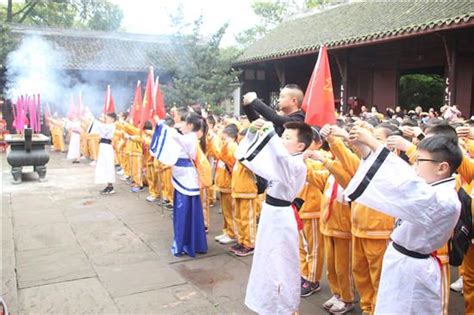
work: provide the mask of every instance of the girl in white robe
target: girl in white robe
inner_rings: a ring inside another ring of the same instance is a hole
[[[67,122],[66,128],[70,130],[71,132],[71,136],[68,149],[67,158],[69,160],[73,160],[73,163],[80,163],[81,152],[80,149],[80,132],[81,130],[80,121],[79,121],[75,119]]]
[[[116,113],[107,113],[105,116],[105,124],[97,120],[94,120],[89,128],[89,133],[96,133],[100,135],[100,140],[98,156],[95,171],[95,184],[108,184],[102,191],[101,189],[101,194],[113,194],[115,193],[113,185],[115,182],[115,158],[114,149],[112,145],[112,140],[115,130],[115,122],[117,118]]]

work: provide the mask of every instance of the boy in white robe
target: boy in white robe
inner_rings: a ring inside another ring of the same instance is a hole
[[[347,198],[397,218],[396,226],[391,235],[392,241],[385,252],[375,310],[375,314],[442,314],[441,271],[441,262],[436,257],[436,250],[449,240],[460,214],[460,204],[455,187],[455,179],[451,176],[461,163],[462,155],[456,139],[444,136],[435,136],[422,140],[418,145],[417,159],[415,165],[415,170],[381,144],[365,129],[355,126],[350,133],[350,141],[361,150],[364,160],[346,190]]]
[[[241,142],[236,153],[236,158],[254,173],[268,180],[268,187],[265,201],[262,206],[253,260],[246,293],[245,304],[254,311],[260,314],[291,314],[298,310],[300,299],[299,243],[297,216],[292,204],[305,183],[307,170],[301,154],[312,143],[312,132],[311,127],[302,122],[290,122],[285,125],[285,130],[281,139],[277,136],[272,124],[261,120],[256,120],[252,124],[246,136]]]

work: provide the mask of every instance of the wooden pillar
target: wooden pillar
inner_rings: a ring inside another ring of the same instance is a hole
[[[446,61],[445,87],[444,100],[444,105],[449,105],[449,106],[454,104],[456,87],[456,39],[448,39],[442,34],[438,34],[442,39],[445,51]]]
[[[349,61],[348,63],[349,58],[348,51],[341,56],[336,55],[335,58],[336,58],[336,62],[338,66],[340,76],[341,76],[340,99],[341,103],[340,104],[341,106],[339,110],[343,113],[347,113],[348,91],[348,67]]]
[[[286,78],[285,71],[285,67],[283,62],[275,62],[274,64],[275,70],[279,80],[280,84],[280,88],[283,88],[286,84]]]

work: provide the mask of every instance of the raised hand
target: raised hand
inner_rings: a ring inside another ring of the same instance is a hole
[[[243,104],[244,106],[248,105],[254,101],[257,97],[257,94],[254,92],[247,92],[243,97]]]
[[[413,144],[409,141],[404,138],[403,137],[394,135],[395,136],[389,136],[386,141],[387,146],[390,150],[394,150],[407,151]]]

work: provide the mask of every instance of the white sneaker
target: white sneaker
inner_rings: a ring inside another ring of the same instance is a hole
[[[324,302],[322,306],[327,310],[331,309],[334,304],[339,301],[339,297],[337,295],[333,295],[330,299],[325,302]]]
[[[91,163],[90,161],[90,166],[95,166],[96,165],[96,161],[94,159]]]
[[[124,175],[124,171],[122,170],[120,170],[115,173],[119,176],[123,176]]]
[[[152,196],[150,194],[147,198],[146,196],[146,201],[151,203],[156,201],[158,199]]]
[[[227,235],[224,236],[224,237],[219,240],[219,243],[226,245],[229,244],[236,242],[236,240],[232,238],[231,238]]]
[[[128,177],[124,175],[119,178],[119,179],[123,181],[125,181],[129,178]]]
[[[223,234],[219,235],[214,238],[216,242],[217,241],[218,242],[222,239],[227,236],[224,232]]]
[[[354,303],[346,303],[340,300],[337,300],[329,310],[330,313],[333,314],[345,314],[354,309]]]
[[[463,279],[461,275],[455,282],[454,282],[450,285],[450,289],[453,291],[458,292],[462,292],[463,288]]]

